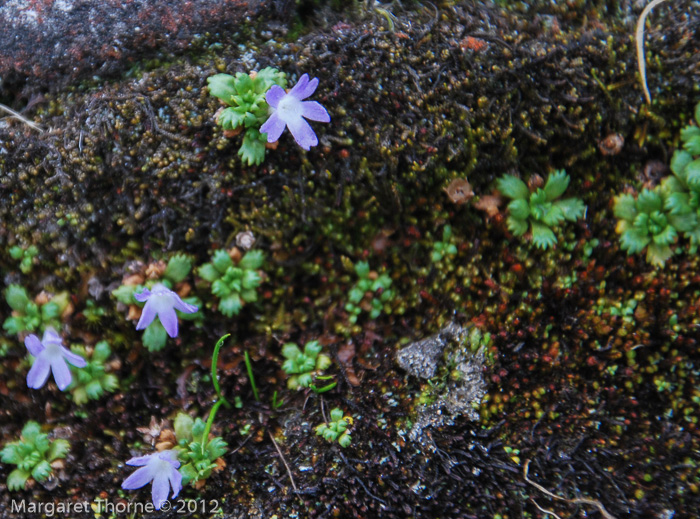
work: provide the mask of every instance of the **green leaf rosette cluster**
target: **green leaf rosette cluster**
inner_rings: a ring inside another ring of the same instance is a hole
[[[14,491],[23,489],[27,481],[30,477],[39,482],[47,481],[52,472],[51,463],[60,458],[65,458],[70,448],[69,441],[62,439],[50,441],[47,434],[41,432],[40,426],[37,422],[29,421],[24,427],[19,441],[8,443],[0,453],[1,462],[18,466],[7,476],[7,490]]]
[[[535,188],[532,192],[521,179],[511,175],[507,175],[498,179],[497,183],[499,191],[505,196],[511,199],[507,207],[509,214],[507,220],[508,229],[516,236],[521,236],[530,231],[532,241],[538,249],[547,249],[557,243],[557,238],[553,230],[565,221],[574,222],[582,217],[585,213],[586,207],[580,199],[575,197],[560,199],[568,187],[570,179],[564,170],[557,170],[550,174],[543,188]]]
[[[260,134],[259,129],[269,116],[269,107],[264,96],[274,84],[286,89],[287,84],[286,75],[275,68],[267,67],[256,73],[246,74],[238,71],[234,76],[227,74],[217,74],[207,79],[210,94],[223,102],[227,107],[219,112],[217,116],[217,122],[225,130],[238,130],[243,132],[243,140],[238,154],[247,165],[261,164],[265,157],[267,134]]]

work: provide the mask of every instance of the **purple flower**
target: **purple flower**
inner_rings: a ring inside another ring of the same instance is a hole
[[[197,306],[185,303],[176,293],[161,284],[157,284],[153,286],[152,291],[146,288],[141,293],[133,294],[137,301],[146,303],[136,327],[137,330],[142,330],[149,326],[157,315],[168,335],[173,338],[178,336],[178,321],[175,309],[185,313],[193,313],[199,310]]]
[[[288,127],[295,140],[303,149],[308,150],[319,143],[313,130],[304,118],[321,122],[330,122],[330,116],[324,107],[315,101],[302,101],[314,93],[319,82],[317,78],[310,80],[308,74],[304,74],[293,88],[287,94],[279,85],[273,85],[266,95],[266,100],[273,111],[269,118],[261,127],[259,131],[267,134],[267,141],[271,143],[277,141],[286,127]]]
[[[52,329],[46,329],[41,342],[36,335],[29,335],[25,340],[25,344],[31,355],[36,358],[27,376],[27,384],[29,388],[40,389],[46,382],[50,372],[53,372],[54,379],[58,387],[62,391],[66,389],[73,379],[66,361],[79,368],[85,367],[87,363],[85,359],[62,346],[62,338]]]
[[[177,469],[181,466],[177,458],[177,452],[173,450],[165,450],[148,455],[132,458],[125,463],[128,465],[141,467],[129,476],[121,485],[122,489],[129,490],[138,489],[152,482],[152,500],[156,509],[160,510],[161,506],[168,498],[168,494],[171,487],[173,491],[172,498],[176,498],[182,487],[182,476]]]

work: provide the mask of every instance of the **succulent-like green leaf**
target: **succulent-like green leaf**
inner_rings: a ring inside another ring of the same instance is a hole
[[[665,263],[673,254],[671,248],[667,245],[660,245],[652,243],[648,246],[647,251],[646,258],[647,262],[656,266],[662,267]]]
[[[564,218],[569,221],[574,222],[579,219],[585,214],[586,208],[585,204],[578,198],[573,198],[573,197],[555,202],[555,204],[562,212]]]
[[[202,436],[206,427],[206,424],[201,418],[197,417],[194,422],[192,429],[192,435],[194,439],[201,439]]]
[[[217,118],[218,124],[225,130],[233,130],[244,124],[246,112],[236,108],[228,107],[220,112]]]
[[[215,281],[221,277],[222,273],[215,268],[213,264],[209,263],[204,263],[197,271],[198,275],[207,281],[211,283]]]
[[[339,408],[334,408],[330,413],[330,417],[332,421],[336,422],[343,419],[344,414],[343,411]]]
[[[684,181],[686,181],[685,167],[693,160],[691,154],[686,151],[682,150],[676,150],[673,155],[671,160],[670,167],[672,172],[678,177]]]
[[[690,187],[697,189],[700,188],[700,159],[696,159],[687,164],[685,170],[686,180]]]
[[[174,429],[175,435],[178,441],[183,440],[183,439],[189,441],[192,439],[192,431],[194,424],[194,420],[187,414],[183,412],[179,412],[176,417],[174,421]]]
[[[70,444],[67,440],[63,439],[56,439],[51,442],[47,453],[46,458],[50,463],[56,459],[65,458],[67,454],[70,450]]]
[[[545,192],[549,201],[553,201],[558,198],[564,193],[568,186],[570,181],[569,175],[563,170],[557,170],[550,174],[544,187]]]
[[[624,194],[615,197],[614,211],[614,215],[618,218],[629,221],[634,221],[638,213],[636,205],[636,201],[631,194]]]
[[[225,274],[228,268],[233,266],[233,262],[230,257],[227,251],[222,249],[218,249],[213,254],[211,263],[220,274]],[[200,270],[200,275],[203,277],[201,272]]]
[[[356,273],[359,278],[367,278],[369,274],[370,270],[369,263],[365,261],[360,261],[355,264],[355,271]]]
[[[651,240],[649,236],[640,232],[633,227],[630,227],[621,234],[620,239],[621,248],[627,251],[628,255],[640,252],[648,245]]]
[[[230,295],[232,291],[232,289],[230,285],[226,283],[223,279],[216,279],[212,284],[211,290],[214,295],[220,298],[224,298]]]
[[[18,312],[24,313],[26,305],[29,303],[29,299],[24,288],[19,285],[10,284],[5,291],[5,298],[9,306],[14,310]]]
[[[556,204],[552,204],[543,216],[542,221],[546,226],[551,227],[555,227],[565,220],[564,214],[560,207]]]
[[[29,471],[19,469],[15,469],[8,475],[7,482],[7,487],[9,491],[23,490],[26,482],[31,475]]]
[[[676,240],[677,234],[676,230],[670,225],[667,225],[663,230],[663,231],[653,236],[653,242],[659,245],[670,245]]]
[[[215,437],[207,442],[206,449],[209,458],[212,462],[226,453],[227,449],[227,443],[223,439],[219,437]]]
[[[285,343],[282,348],[282,354],[284,358],[293,360],[297,358],[301,353],[301,351],[297,344],[291,343]]]
[[[248,128],[245,134],[240,148],[238,154],[241,158],[243,163],[247,163],[248,166],[261,164],[264,161],[266,152],[265,143],[267,134],[261,134],[256,128]]]
[[[258,272],[254,270],[245,270],[243,277],[241,281],[242,288],[247,290],[256,288],[262,283],[262,278]]]
[[[310,357],[314,359],[318,356],[322,349],[321,345],[318,340],[314,340],[306,343],[304,349],[304,353]]]
[[[211,95],[218,98],[227,104],[230,104],[233,96],[237,93],[234,85],[235,79],[234,77],[228,74],[217,74],[207,78],[208,88]]]
[[[47,461],[43,460],[36,465],[34,467],[31,472],[32,477],[38,482],[42,482],[46,480],[50,476],[51,472],[51,466]]]
[[[240,294],[241,299],[247,303],[251,303],[257,301],[258,295],[256,290],[250,289],[248,290],[242,290]]]
[[[108,342],[103,340],[98,342],[95,346],[91,358],[92,361],[100,363],[104,363],[108,359],[111,354],[111,350],[109,346]]]
[[[182,465],[178,470],[182,477],[182,485],[185,486],[190,483],[197,480],[198,476],[198,472],[191,463],[187,463]]]
[[[530,215],[530,209],[528,201],[525,199],[514,199],[509,203],[507,207],[509,212],[512,217],[516,219],[525,221]]]
[[[696,126],[687,126],[681,130],[680,134],[683,142],[683,148],[687,151],[693,155],[700,155],[700,129]]]
[[[167,341],[167,332],[157,318],[145,329],[142,340],[143,344],[150,352],[160,351],[164,347]]]
[[[226,316],[231,317],[235,314],[237,315],[240,311],[242,307],[242,302],[240,296],[237,294],[231,294],[223,298],[222,298],[218,306],[220,312]]]
[[[507,221],[507,226],[510,231],[516,236],[521,236],[527,231],[528,227],[527,220],[523,220],[517,219],[512,216],[508,216]]]
[[[112,296],[118,301],[123,304],[128,305],[137,303],[133,296],[139,287],[131,285],[121,285],[116,289],[111,292]]]
[[[40,426],[37,422],[33,421],[28,421],[22,429],[21,436],[23,440],[29,443],[33,443],[37,437],[41,434],[41,430]]]
[[[520,179],[512,175],[505,175],[497,180],[497,186],[499,191],[505,196],[512,199],[528,199],[530,192],[526,184]]]
[[[351,444],[351,440],[352,440],[351,436],[349,433],[345,432],[338,438],[338,442],[339,444],[342,448],[346,448]]]
[[[283,88],[287,86],[286,74],[272,67],[266,67],[259,71],[256,76],[254,81],[255,85],[255,90],[257,93],[264,94],[275,84]]]
[[[243,257],[239,263],[239,267],[246,269],[256,270],[261,268],[264,262],[265,257],[263,251],[259,250],[255,250],[251,251],[248,251]]]
[[[191,258],[183,254],[177,254],[169,259],[164,275],[167,278],[174,284],[181,282],[190,272],[192,264]]]
[[[11,442],[4,447],[0,453],[0,459],[3,463],[12,464],[18,464],[21,459],[20,451],[18,442]]]
[[[697,214],[693,212],[686,212],[686,213],[675,215],[670,215],[668,219],[670,224],[676,231],[686,233],[693,232],[694,230],[699,228]]]
[[[659,190],[653,190],[645,189],[638,195],[636,207],[640,211],[646,213],[650,213],[654,211],[661,211],[663,207],[663,200]]]
[[[551,229],[544,225],[532,221],[531,226],[533,243],[539,248],[545,250],[554,245],[557,241],[556,237]]]

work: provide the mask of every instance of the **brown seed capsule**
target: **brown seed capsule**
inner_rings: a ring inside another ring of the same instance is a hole
[[[615,133],[609,135],[603,139],[599,141],[598,145],[601,152],[604,156],[614,155],[618,154],[622,149],[624,145],[624,138],[619,134]]]
[[[451,181],[449,185],[444,190],[451,202],[457,205],[461,205],[469,201],[474,196],[474,192],[470,183],[465,179],[459,178]]]
[[[528,186],[531,191],[540,188],[544,185],[544,180],[542,176],[538,174],[533,174],[528,180]]]

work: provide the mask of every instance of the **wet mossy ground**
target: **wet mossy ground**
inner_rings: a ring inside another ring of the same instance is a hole
[[[204,35],[189,55],[133,68],[122,79],[92,80],[53,92],[33,92],[28,85],[15,102],[31,104],[25,114],[45,129],[40,134],[15,121],[0,130],[0,262],[5,284],[20,283],[29,293],[69,291],[74,310],[64,317],[64,335],[77,343],[107,339],[120,363],[121,390],[78,408],[52,385],[37,392],[26,389],[25,347],[16,337],[5,336],[0,376],[1,444],[15,440],[25,422],[33,418],[73,445],[56,489],[35,488],[11,495],[2,487],[10,466],[0,464],[0,517],[12,517],[12,497],[43,501],[149,499],[149,491],[124,494],[118,488],[128,473],[122,462],[150,449],[136,428],[186,409],[204,418],[215,397],[208,373],[214,342],[225,333],[233,333],[220,358],[221,387],[229,399],[239,395],[243,406],[218,412],[215,431],[230,444],[225,469],[211,477],[202,491],[183,490],[183,497],[220,500],[226,517],[544,517],[538,506],[571,517],[597,513],[592,500],[617,517],[693,517],[700,505],[698,456],[700,280],[697,255],[683,249],[660,270],[620,251],[612,210],[613,195],[657,178],[658,164],[667,164],[697,100],[699,18],[688,15],[693,1],[658,11],[647,31],[648,75],[655,104],[645,106],[636,80],[633,29],[638,11],[625,2],[567,3],[567,10],[543,6],[534,14],[515,4],[510,12],[491,4],[449,3],[400,12],[393,33],[378,11],[341,13],[291,42],[284,24],[267,22],[232,36]],[[232,247],[237,232],[252,231],[268,258],[260,298],[230,320],[217,313],[207,285],[194,276],[189,280],[206,305],[204,324],[181,322],[181,334],[160,352],[149,353],[108,292],[119,285],[130,261],[149,261],[183,251],[204,264],[214,249]],[[236,153],[240,142],[227,139],[213,121],[218,105],[205,88],[207,76],[267,67],[321,78],[314,98],[328,108],[333,122],[315,125],[321,145],[305,153],[286,134],[260,167],[243,167]],[[487,393],[477,423],[462,417],[454,426],[429,430],[430,443],[416,445],[407,438],[423,387],[395,364],[395,353],[404,344],[430,336],[452,321],[492,333]],[[566,195],[580,196],[589,208],[585,220],[561,228],[558,247],[542,253],[508,233],[503,212],[490,217],[468,204],[454,205],[443,191],[452,179],[468,177],[477,196],[490,195],[496,176],[544,174],[563,167],[573,179]],[[333,356],[338,387],[322,396],[286,390],[280,344],[316,340]],[[376,320],[363,315],[352,325],[343,306],[356,279],[351,265],[363,260],[391,276],[396,296]],[[324,443],[312,430],[322,421],[322,408],[339,407],[354,417],[352,445],[345,449]],[[450,223],[459,251],[454,258],[432,265],[429,251]],[[7,251],[13,244],[38,246],[38,265],[24,275]],[[626,139],[620,153],[604,156],[598,143],[613,133]],[[254,399],[242,358],[249,351],[262,401]],[[523,468],[528,459],[530,479],[568,501],[555,500],[525,480]],[[96,323],[85,317],[90,298],[106,312]],[[296,493],[269,434],[275,437],[295,479]],[[638,301],[630,315],[615,315],[614,307]],[[270,403],[275,390],[285,403],[275,410]]]

